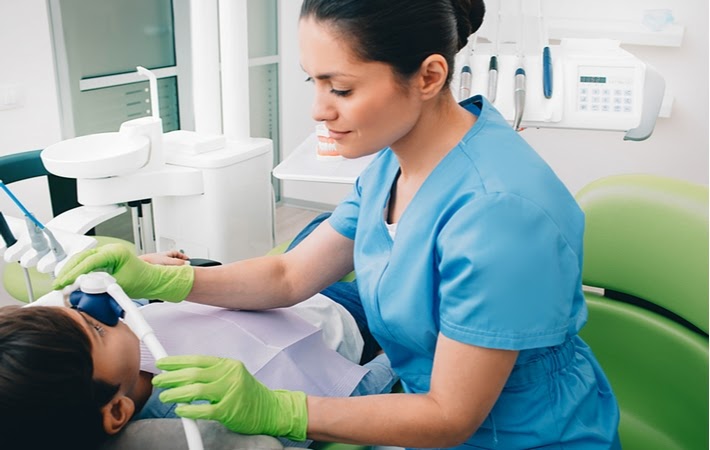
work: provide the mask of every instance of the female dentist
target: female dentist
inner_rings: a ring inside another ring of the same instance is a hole
[[[423,448],[534,448],[617,449],[618,407],[611,387],[589,347],[577,336],[587,317],[581,283],[584,216],[571,195],[551,170],[483,96],[459,106],[449,88],[454,57],[481,24],[485,9],[481,0],[303,0],[299,31],[301,64],[315,88],[314,120],[324,121],[341,154],[348,158],[379,154],[358,179],[351,195],[336,208],[331,217],[289,253],[206,268],[149,265],[117,247],[104,246],[75,257],[56,280],[57,289],[72,282],[79,274],[102,268],[112,273],[130,296],[175,301],[187,300],[248,310],[285,307],[306,299],[355,269],[361,300],[371,330],[401,378],[405,393],[348,398],[317,398],[297,392],[272,391],[257,383],[238,361],[196,356],[174,356],[159,361],[164,373],[154,378],[154,384],[168,388],[160,398],[175,403],[209,399],[210,404],[179,406],[176,412],[185,417],[219,420],[237,433],[282,435],[290,438]]]

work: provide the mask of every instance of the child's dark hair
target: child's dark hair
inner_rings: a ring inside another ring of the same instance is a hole
[[[117,392],[118,387],[93,379],[93,362],[91,352],[91,343],[83,328],[58,307],[27,307],[7,306],[0,309],[0,435],[5,442],[11,442],[24,449],[69,448],[76,449],[96,449],[106,437],[100,410]]]
[[[316,20],[333,25],[351,45],[358,57],[365,61],[375,61],[390,64],[398,75],[407,79],[417,71],[424,60],[433,53],[444,56],[450,68],[446,84],[450,83],[455,54],[467,44],[468,37],[480,28],[485,12],[483,0],[304,0],[301,11],[301,18],[312,17]]]

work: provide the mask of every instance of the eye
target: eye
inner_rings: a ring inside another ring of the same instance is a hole
[[[96,322],[93,323],[93,328],[97,331],[99,335],[103,337],[105,334],[105,330],[103,326]]]
[[[337,96],[345,97],[349,95],[351,92],[351,90],[341,90],[331,89],[331,93]]]
[[[308,76],[305,80],[305,82],[309,82],[312,83],[314,81],[312,77]]]

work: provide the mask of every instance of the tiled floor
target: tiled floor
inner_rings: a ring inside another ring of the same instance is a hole
[[[278,205],[276,209],[275,226],[275,242],[277,245],[291,239],[313,219],[323,211],[312,210],[286,205]]]

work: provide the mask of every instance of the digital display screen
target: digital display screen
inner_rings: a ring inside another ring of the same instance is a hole
[[[580,82],[587,83],[606,83],[607,79],[606,77],[583,76],[582,76],[580,76]]]

